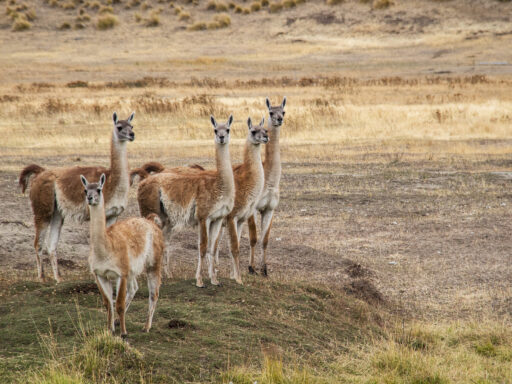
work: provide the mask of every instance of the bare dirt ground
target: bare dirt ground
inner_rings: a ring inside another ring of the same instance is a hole
[[[480,161],[451,158],[438,161],[404,161],[376,156],[370,161],[347,163],[308,162],[284,164],[281,202],[275,218],[270,243],[270,279],[323,282],[346,290],[373,302],[389,302],[403,309],[405,314],[426,318],[506,315],[512,310],[511,289],[512,268],[509,262],[512,249],[510,234],[512,227],[511,160],[490,158]],[[0,268],[5,278],[35,279],[35,263],[32,245],[34,233],[28,198],[20,193],[16,183],[17,173],[1,172],[0,177],[3,216],[0,225]],[[58,252],[64,275],[87,275],[88,224],[80,225],[71,222],[64,225]],[[192,278],[196,259],[196,232],[188,230],[174,236],[169,244],[175,274]],[[230,266],[225,245],[221,257],[221,276],[227,277]],[[247,270],[249,246],[245,234],[242,241],[243,271]],[[138,215],[134,187],[127,212],[123,216]],[[40,159],[43,164],[57,163],[60,159]],[[48,273],[51,269],[47,259],[44,264]]]

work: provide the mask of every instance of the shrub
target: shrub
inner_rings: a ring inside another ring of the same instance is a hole
[[[71,24],[68,22],[63,22],[58,28],[58,30],[66,30],[71,29]]]
[[[394,2],[391,0],[374,0],[373,3],[372,7],[375,9],[384,9],[394,5]]]
[[[70,2],[65,2],[67,3],[62,4],[61,8],[66,9],[64,10],[68,10],[75,9],[76,8],[75,4],[73,2],[69,1]]]
[[[213,22],[208,23],[207,28],[210,29],[219,29],[228,27],[231,23],[231,20],[229,15],[225,14],[215,15]]]
[[[30,29],[33,25],[28,21],[24,15],[21,15],[15,19],[12,28],[13,31],[22,31]]]
[[[111,14],[107,14],[98,18],[96,25],[99,30],[105,30],[114,28],[119,22],[118,21],[117,17]]]
[[[258,1],[256,1],[252,3],[250,7],[251,11],[255,12],[261,10],[262,7],[260,2]]]
[[[142,21],[142,17],[139,13],[135,13],[134,18],[135,16],[135,20],[137,23]]]
[[[27,20],[32,21],[36,19],[36,12],[32,9],[30,9],[25,12],[25,17],[26,15]]]
[[[141,3],[141,1],[139,0],[130,0],[132,1],[128,4],[132,7],[136,7],[140,5]]]
[[[80,22],[76,22],[74,26],[74,29],[82,29],[86,28],[86,25]]]
[[[222,2],[218,2],[214,0],[210,0],[207,4],[207,5],[206,9],[212,11],[220,12],[224,12],[228,10],[228,6],[226,3]]]
[[[218,12],[224,12],[228,10],[228,5],[226,3],[222,2],[218,2],[217,4],[216,2],[216,6],[215,10]]]
[[[83,13],[85,14],[82,14],[75,19],[78,22],[87,22],[91,20],[91,18],[87,13]]]
[[[283,8],[283,4],[280,2],[271,2],[269,6],[269,10],[271,13],[275,13],[281,11]]]
[[[112,7],[110,6],[103,6],[99,9],[98,13],[100,14],[113,13],[114,11]]]
[[[147,20],[146,19],[145,25],[148,27],[157,27],[159,24],[160,26],[160,20],[158,12],[152,12]]]
[[[230,10],[231,9],[235,9],[236,7],[236,3],[232,2],[229,2],[228,6]]]
[[[179,14],[178,20],[179,19],[181,21],[186,21],[190,20],[191,16],[189,12],[183,11]]]
[[[263,8],[264,7],[269,6],[269,0],[261,0],[261,4]]]
[[[97,10],[101,7],[101,3],[100,2],[96,0],[96,1],[91,2],[89,6],[92,9]]]
[[[236,4],[234,11],[236,13],[241,13],[243,12],[243,8],[241,6],[237,5]]]
[[[283,0],[283,2],[282,3],[284,8],[291,8],[296,6],[296,4],[295,0]]]
[[[152,8],[151,4],[149,4],[146,0],[143,4],[142,2],[141,8],[142,10],[146,10]]]
[[[58,1],[56,0],[49,0],[48,4],[52,7],[56,7],[58,5]]]
[[[329,5],[336,5],[340,4],[344,2],[344,0],[328,0],[325,2]],[[365,1],[367,0],[362,0]]]
[[[191,31],[207,30],[207,24],[204,22],[197,22],[192,25],[190,25],[187,29]]]

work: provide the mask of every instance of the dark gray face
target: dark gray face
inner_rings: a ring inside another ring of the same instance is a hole
[[[83,175],[80,175],[81,181],[85,188],[84,191],[87,204],[91,206],[95,206],[100,204],[102,196],[102,190],[106,179],[105,174],[102,174],[98,183],[89,183]]]
[[[272,126],[281,126],[283,122],[285,113],[284,108],[286,104],[286,97],[284,97],[284,98],[281,105],[277,106],[271,106],[270,102],[268,98],[266,100],[266,104],[269,111],[270,120]]]
[[[269,139],[267,129],[265,129],[264,124],[265,119],[263,118],[260,123],[259,125],[253,125],[252,122],[251,118],[249,117],[247,122],[249,131],[249,141],[253,144],[258,145],[262,143],[267,143]]]
[[[133,127],[131,123],[134,117],[134,111],[127,120],[118,120],[118,116],[116,112],[114,112],[113,115],[114,130],[117,138],[120,141],[134,141],[135,136],[133,131]]]
[[[215,140],[216,143],[221,144],[227,144],[229,143],[230,133],[230,127],[233,121],[233,117],[234,116],[230,115],[227,122],[225,124],[221,123],[218,123],[212,115],[211,118],[211,122],[214,128]]]

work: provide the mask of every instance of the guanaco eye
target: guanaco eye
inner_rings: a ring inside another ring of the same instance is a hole
[[[87,194],[87,190],[85,189],[84,188],[84,193]]]
[[[101,193],[101,189],[98,188],[97,191],[99,193]]]
[[[119,132],[120,131],[122,130],[122,126],[118,126],[117,128]]]
[[[230,130],[228,128],[227,130],[227,134],[229,134]]]
[[[271,111],[270,114],[270,116],[273,116],[274,114],[275,113]]]
[[[285,111],[282,112],[283,116],[285,115]]]
[[[214,130],[215,134],[219,133],[218,132],[217,129]]]

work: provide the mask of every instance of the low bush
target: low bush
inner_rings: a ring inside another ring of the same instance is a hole
[[[115,26],[119,24],[118,18],[115,16],[111,14],[107,14],[98,18],[96,25],[97,29],[102,30],[106,30],[114,28]]]

